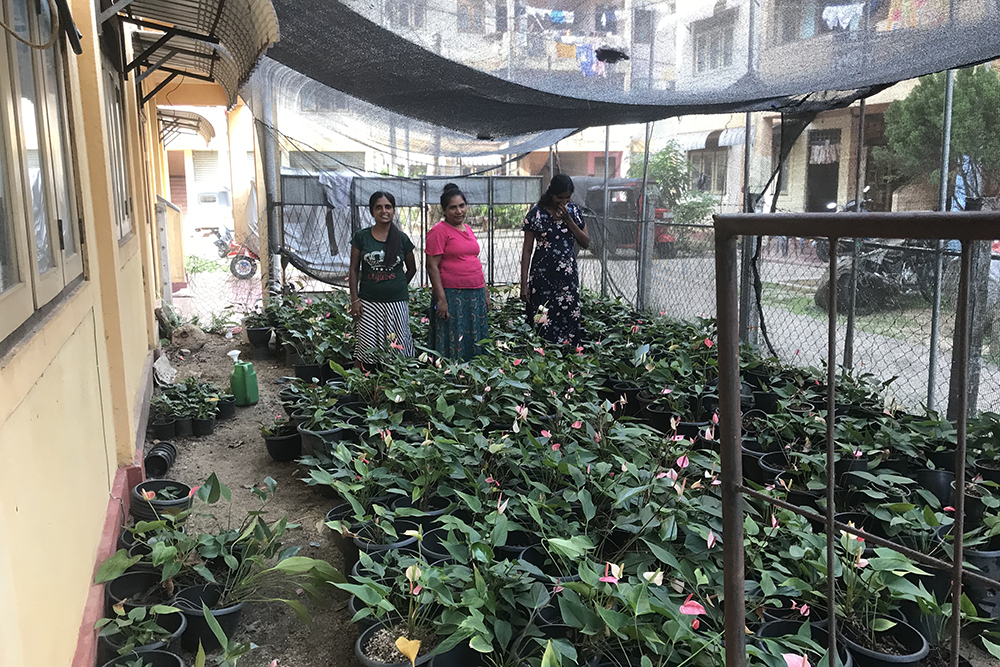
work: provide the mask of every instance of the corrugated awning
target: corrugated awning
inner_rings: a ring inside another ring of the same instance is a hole
[[[680,151],[685,152],[695,150],[705,149],[707,140],[712,130],[706,131],[682,133],[675,136],[673,140],[678,146]]]
[[[132,37],[136,58],[126,66],[126,73],[136,69],[144,104],[170,82],[181,76],[216,82],[225,90],[230,108],[235,105],[238,92],[267,48],[278,39],[278,22],[271,0],[119,0],[100,13],[101,22],[116,16],[122,21],[143,29]],[[167,76],[150,90],[143,88],[142,83],[151,74],[158,71]]]
[[[168,144],[172,139],[181,134],[196,134],[201,136],[208,145],[215,136],[214,126],[205,118],[195,112],[161,107],[157,109],[160,138],[164,145]]]
[[[745,144],[746,129],[744,125],[740,127],[723,129],[718,141],[718,146],[741,146]]]

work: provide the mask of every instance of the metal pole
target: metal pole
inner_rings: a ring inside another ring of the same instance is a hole
[[[739,290],[739,339],[741,343],[749,342],[750,323],[752,319],[751,310],[753,306],[751,285],[752,257],[755,240],[753,235],[742,235],[741,240],[741,264]],[[743,209],[745,213],[753,213],[754,209],[753,194],[750,190],[750,157],[753,144],[751,112],[746,112],[745,117],[744,159],[743,170],[743,190],[744,194]]]
[[[936,385],[941,309],[941,296],[943,265],[943,245],[940,239],[936,241],[934,284],[932,303],[932,312],[927,394],[927,410],[933,410],[936,402]],[[942,134],[942,148],[941,175],[939,183],[939,211],[947,211],[948,197],[951,129],[954,83],[954,70],[948,70],[946,74],[943,127]]]
[[[495,285],[494,266],[494,205],[493,201],[494,197],[494,176],[490,175],[487,182],[488,190],[488,247],[489,257],[488,274],[489,286]]]
[[[739,364],[737,270],[737,238],[727,231],[720,231],[717,225],[715,239],[718,340],[721,460],[722,474],[722,523],[724,570],[725,616],[724,635],[726,655],[726,667],[744,667],[746,660],[745,633],[746,623],[744,585],[744,500],[740,490],[742,477],[741,427],[739,384]]]
[[[826,498],[826,520],[827,608],[831,610],[835,609],[836,591],[836,578],[830,575],[835,572],[837,536],[834,519],[835,509],[835,422],[837,306],[838,294],[837,283],[838,257],[835,250],[839,241],[838,237],[829,237],[830,251],[828,321],[827,401],[826,436],[826,465],[827,475]],[[837,642],[837,619],[835,613],[828,613],[828,627],[829,655],[838,657]]]
[[[958,387],[957,441],[955,451],[955,488],[959,491],[955,505],[953,534],[954,544],[952,581],[951,646],[950,667],[959,667],[959,654],[962,583],[964,544],[965,475],[969,375],[970,319],[969,314],[970,286],[975,250],[977,242],[966,238],[962,243],[961,269],[956,317],[956,327],[958,331],[954,353],[958,360],[955,370],[958,374]]]
[[[645,129],[645,137],[642,184],[637,216],[637,227],[639,246],[637,285],[637,309],[642,310],[648,307],[649,273],[651,258],[650,253],[655,222],[648,218],[647,213],[649,207],[647,194],[649,153],[652,129],[652,123],[647,121]]]
[[[549,147],[549,157],[548,161],[549,169],[549,181],[550,183],[555,174],[554,173],[554,149],[551,144]]]
[[[848,310],[845,340],[843,365],[845,369],[853,368],[853,351],[855,324],[857,287],[858,240],[854,239],[852,254],[852,262],[850,272],[850,290],[848,296]],[[864,129],[866,106],[866,101],[863,97],[860,101],[858,121],[858,137],[856,157],[855,188],[855,212],[861,212],[864,195],[863,191],[864,173],[862,169],[862,163],[865,155],[864,138]]]
[[[601,297],[607,297],[608,293],[608,243],[609,239],[608,228],[608,216],[610,204],[609,199],[609,156],[610,134],[610,126],[606,126],[603,194],[603,200],[604,204],[603,217],[602,241],[601,246]]]

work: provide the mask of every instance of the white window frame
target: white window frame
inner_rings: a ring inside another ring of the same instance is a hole
[[[128,174],[127,141],[127,132],[125,124],[125,90],[122,78],[106,54],[102,53],[102,73],[107,131],[106,140],[108,150],[116,228],[119,245],[126,243],[131,237],[133,232],[132,213],[132,198]]]
[[[692,189],[697,190],[697,174],[705,173],[704,168],[705,160],[711,160],[712,165],[711,182],[706,185],[710,186],[703,191],[715,194],[725,194],[728,184],[728,147],[719,147],[688,151],[688,160],[691,173]],[[719,180],[720,175],[722,180],[720,188]]]
[[[733,62],[734,34],[735,28],[734,21],[714,22],[695,29],[692,38],[692,63],[694,74],[701,74],[718,71],[732,66]],[[714,55],[715,59],[713,62],[713,47],[718,44],[718,53]],[[705,50],[705,59],[700,58],[703,46]]]

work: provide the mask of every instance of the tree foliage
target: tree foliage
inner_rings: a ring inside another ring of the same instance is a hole
[[[659,206],[673,209],[683,198],[690,185],[689,166],[685,156],[675,142],[670,142],[664,149],[650,156],[648,167],[648,179]],[[641,178],[643,174],[643,160],[641,156],[635,156],[631,161],[628,173],[629,178]]]
[[[962,175],[970,198],[993,194],[982,183],[994,182],[1000,174],[1000,79],[990,66],[978,66],[957,71],[955,78],[949,163],[949,179],[952,184],[956,175]],[[872,149],[875,159],[893,181],[904,182],[920,179],[939,180],[942,149],[942,134],[944,111],[945,73],[940,73],[921,78],[917,86],[906,98],[893,102],[885,113],[887,146]]]

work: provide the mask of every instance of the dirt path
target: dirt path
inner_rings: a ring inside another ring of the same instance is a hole
[[[260,401],[255,407],[239,408],[235,419],[219,422],[213,436],[175,439],[179,457],[167,476],[194,486],[202,482],[213,472],[232,489],[234,517],[257,505],[247,489],[269,476],[278,481],[277,493],[268,508],[271,522],[287,514],[290,522],[301,524],[301,528],[287,532],[285,543],[303,546],[300,555],[325,559],[340,569],[340,554],[317,528],[334,502],[323,498],[300,481],[296,463],[275,463],[268,455],[258,431],[259,422],[281,411],[277,394],[281,386],[274,381],[291,372],[280,360],[254,361],[260,389]],[[302,625],[290,609],[281,604],[250,604],[245,611],[241,630],[236,640],[258,644],[258,648],[240,660],[240,667],[266,667],[276,658],[280,667],[345,667],[357,665],[352,646],[358,633],[349,623],[345,596],[339,593],[327,608],[312,607],[314,618],[312,626]],[[249,359],[249,347],[218,336],[210,336],[209,344],[181,360],[175,350],[170,352],[171,361],[181,378],[191,375],[213,382],[221,388],[228,387],[232,364],[225,353],[237,347],[244,350],[243,358]],[[186,664],[193,665],[194,656],[185,655]]]

